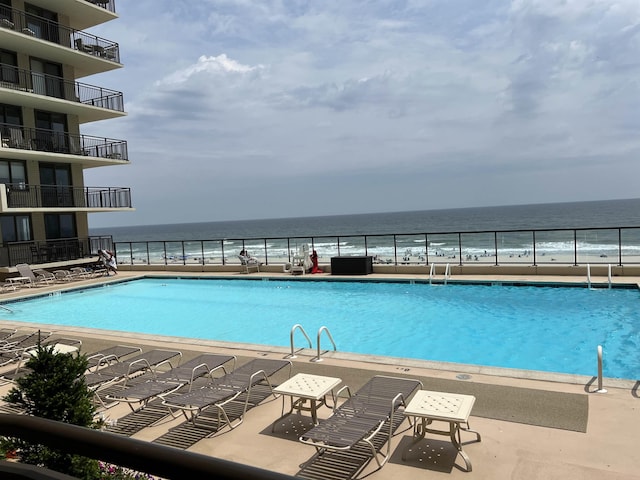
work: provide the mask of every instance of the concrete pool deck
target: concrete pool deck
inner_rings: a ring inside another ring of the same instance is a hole
[[[310,362],[316,350],[306,349],[293,359],[294,373],[314,369],[357,372],[349,383],[363,381],[376,374],[426,378],[424,389],[430,389],[428,382],[455,382],[465,388],[472,386],[517,388],[521,391],[567,394],[588,401],[588,415],[584,432],[517,422],[470,414],[471,427],[482,435],[482,442],[471,442],[475,435],[462,433],[462,441],[473,465],[473,472],[463,472],[464,463],[446,437],[427,435],[429,446],[421,456],[411,454],[406,462],[401,459],[402,450],[410,440],[410,430],[393,438],[391,459],[382,469],[375,471],[375,462],[370,463],[359,476],[374,479],[410,478],[545,479],[640,479],[636,457],[640,435],[640,404],[639,381],[604,379],[605,393],[592,393],[596,388],[593,378],[525,371],[512,371],[464,365],[440,364],[404,359],[380,358],[329,352],[320,363]],[[211,437],[198,441],[188,450],[292,475],[301,473],[301,465],[313,458],[314,449],[297,441],[299,433],[309,427],[309,416],[292,415],[290,424],[272,434],[271,425],[280,415],[282,402],[278,399],[265,402],[247,413],[244,423],[234,430],[225,429]],[[201,352],[231,353],[239,357],[284,358],[289,349],[241,345],[189,339],[93,330],[84,328],[12,323],[8,316],[1,315],[0,327],[11,326],[22,329],[40,328],[54,330],[56,336],[82,338],[84,352],[91,352],[104,345],[125,343],[144,346],[144,350],[160,347],[181,350],[186,356]],[[231,274],[166,272],[121,272],[115,276],[5,293],[0,298],[7,300],[14,297],[146,275],[187,276],[227,276]],[[167,417],[155,426],[145,428],[132,437],[152,441],[184,421]],[[533,278],[503,275],[490,277],[492,281],[585,282],[584,277],[537,276]],[[110,419],[121,418],[129,412],[127,405],[119,404],[102,412]],[[525,396],[508,407],[517,411],[536,409],[536,405]],[[372,279],[425,279],[424,275],[367,275]],[[638,284],[640,277],[614,277],[613,283]],[[483,276],[456,276],[455,280],[489,280]],[[258,276],[283,277],[282,273],[242,275],[246,278]],[[4,395],[12,385],[0,386],[0,394]],[[320,417],[329,416],[330,410],[323,406]],[[599,277],[591,280],[595,283],[608,281]],[[473,409],[482,414],[480,402]],[[594,375],[596,369],[594,351]],[[555,409],[552,403],[547,409]]]

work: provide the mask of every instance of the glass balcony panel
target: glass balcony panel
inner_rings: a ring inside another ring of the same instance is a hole
[[[443,234],[427,234],[428,248],[428,263],[452,263],[458,260],[459,246],[459,241],[458,234]]]
[[[477,233],[464,233],[460,235],[460,250],[462,259],[462,263],[487,264],[496,264],[495,239],[493,232],[479,232]]]
[[[636,264],[640,263],[640,228],[623,228],[620,233],[621,253],[621,264]],[[618,263],[617,256],[615,260],[611,259],[611,263]]]
[[[166,265],[175,264],[185,264],[187,257],[185,250],[185,246],[184,242],[178,241],[173,242],[164,242],[165,251],[164,256]]]
[[[417,234],[413,235],[396,235],[396,256],[397,254],[396,263],[402,265],[426,265],[427,261],[427,239],[425,234]]]
[[[366,236],[367,255],[372,256],[374,264],[396,264],[396,251],[394,243],[394,235],[372,235],[370,236]]]
[[[203,264],[208,265],[223,265],[222,245],[222,241],[202,241],[203,257]]]
[[[338,236],[338,256],[362,256],[366,254],[366,245],[365,236]],[[300,244],[307,243],[311,246],[310,240],[300,239],[301,240]]]
[[[565,264],[575,264],[574,251],[575,246],[574,237],[574,230],[561,230],[559,231],[536,231],[535,238],[535,260],[537,264],[548,264],[552,263]]]
[[[531,231],[526,231],[522,232],[497,232],[496,236],[497,246],[497,264],[533,264],[533,236]]]
[[[618,229],[595,229],[593,230],[579,230],[576,232],[577,248],[577,263],[587,264],[608,263],[612,262],[617,263],[618,257]]]
[[[264,258],[259,258],[260,261],[264,261],[268,264],[284,264],[289,262],[288,251],[288,243],[287,238],[281,238],[279,239],[271,238],[266,240],[266,252]]]

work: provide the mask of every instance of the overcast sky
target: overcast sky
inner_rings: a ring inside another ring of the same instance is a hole
[[[123,92],[128,117],[84,125],[83,133],[128,140],[130,165],[89,169],[86,174],[87,186],[131,186],[135,213],[91,214],[90,227],[216,221],[611,199],[640,197],[640,2],[636,0],[380,0],[372,1],[346,0],[285,1],[256,0],[119,0],[116,5],[120,18],[89,31],[119,43],[123,69],[81,80]]]

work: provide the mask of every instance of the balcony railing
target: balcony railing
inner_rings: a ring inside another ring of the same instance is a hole
[[[119,263],[136,265],[228,265],[239,264],[238,253],[244,248],[268,266],[290,263],[302,245],[306,244],[317,251],[321,263],[328,264],[333,256],[373,256],[373,264],[384,265],[425,266],[433,264],[472,265],[567,265],[603,264],[626,265],[640,264],[640,227],[617,227],[611,228],[490,231],[479,232],[390,234],[384,235],[324,236],[272,238],[122,242],[114,243]]]
[[[75,237],[69,238],[50,239],[38,242],[33,241],[17,242],[9,242],[0,248],[0,266],[4,267],[17,265],[21,263],[38,264],[57,262],[71,262],[97,256],[98,249],[113,250],[112,236],[96,236],[85,238]]]
[[[85,0],[89,3],[93,4],[97,6],[105,9],[111,12],[115,13],[115,0]]]
[[[18,68],[8,64],[0,64],[0,87],[51,97],[122,112],[124,111],[123,94],[120,92],[78,82],[67,81],[60,77],[35,72]]]
[[[114,62],[120,63],[119,47],[117,43],[83,31],[73,29],[47,19],[5,6],[0,4],[0,27],[6,28],[63,46],[67,47]],[[100,6],[105,5],[115,7],[113,1],[101,2],[95,1],[90,2]]]
[[[248,479],[259,480],[294,480],[298,478],[284,474],[205,455],[156,444],[115,434],[32,416],[11,414],[1,414],[0,419],[0,435],[19,439],[90,458],[99,459],[106,462],[167,479],[205,479],[228,480]],[[11,462],[0,462],[0,471],[2,478],[20,479],[59,480],[64,476],[43,468]],[[76,478],[65,475],[64,478]]]
[[[127,141],[85,135],[81,135],[44,129],[34,129],[12,124],[0,123],[0,127],[2,147],[9,148],[76,155],[99,157],[122,160],[128,160]]]
[[[42,208],[80,208],[101,209],[132,208],[130,188],[122,187],[79,187],[52,185],[38,185],[22,183],[6,184],[7,207],[12,208],[25,208],[29,209]]]

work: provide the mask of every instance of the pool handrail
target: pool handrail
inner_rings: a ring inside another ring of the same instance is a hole
[[[327,326],[321,326],[317,334],[317,356],[310,360],[313,362],[318,362],[322,361],[321,354],[321,336],[322,332],[326,332],[327,335],[333,346],[334,351],[338,350],[337,349],[335,342]]]

